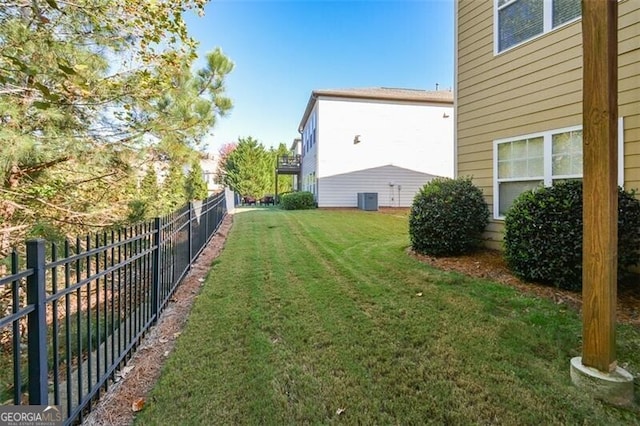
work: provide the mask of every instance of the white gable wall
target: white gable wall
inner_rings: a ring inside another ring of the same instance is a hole
[[[433,175],[454,177],[453,106],[437,104],[426,105],[420,103],[320,97],[316,102],[315,109],[311,116],[316,115],[316,142],[308,155],[313,156],[315,161],[308,161],[305,156],[304,163],[315,163],[315,172],[318,179],[345,173],[388,165],[392,165]],[[355,135],[359,135],[360,143],[354,144]],[[308,119],[305,128],[310,123]]]
[[[409,207],[412,203],[416,193],[435,176],[393,166],[380,167],[325,177],[318,179],[318,186],[319,190],[317,199],[319,207],[357,207],[357,196],[358,192],[377,193],[379,207]]]

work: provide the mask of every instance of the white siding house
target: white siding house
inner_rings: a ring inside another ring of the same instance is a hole
[[[319,207],[356,207],[358,192],[378,192],[378,205],[382,207],[406,207],[411,205],[414,196],[420,187],[436,176],[454,177],[453,106],[453,93],[449,91],[433,91],[381,88],[321,90],[313,91],[300,124],[302,165],[301,172],[302,190],[313,192]]]
[[[219,163],[219,157],[214,154],[207,154],[202,156],[201,161],[201,166],[203,170],[203,177],[207,185],[209,195],[215,194],[223,190],[224,186],[216,181],[216,176],[218,171]]]

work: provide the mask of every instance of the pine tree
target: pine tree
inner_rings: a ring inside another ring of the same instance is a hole
[[[152,198],[157,197],[158,191],[159,190],[157,174],[154,165],[149,165],[143,178],[140,184],[140,197],[145,200]]]
[[[204,200],[208,195],[208,188],[203,176],[203,172],[199,158],[192,160],[190,171],[189,171],[186,182],[186,188],[187,198],[190,200]]]
[[[182,206],[186,203],[187,199],[185,180],[185,177],[182,168],[182,164],[177,161],[171,161],[170,164],[167,176],[162,186],[163,202],[164,208],[163,213],[169,213]]]
[[[25,238],[26,234],[48,236],[50,228],[70,236],[109,226],[126,218],[131,212],[130,202],[140,198],[135,183],[140,165],[150,161],[145,156],[149,147],[166,158],[189,158],[218,119],[231,109],[231,101],[225,95],[224,77],[233,69],[233,63],[218,49],[208,54],[201,70],[192,69],[196,56],[196,41],[189,36],[182,17],[189,9],[204,10],[203,0],[173,0],[146,2],[102,0],[54,1],[25,1],[7,0],[0,7],[0,175],[0,232],[0,253],[0,260],[12,244]],[[136,217],[150,212],[136,206]]]
[[[251,196],[256,198],[260,198],[266,194],[273,193],[273,177],[275,170],[273,159],[273,155],[266,151],[263,145],[251,137],[240,138],[236,147],[228,156],[226,162],[220,166],[224,169],[223,183],[230,188],[242,196]]]

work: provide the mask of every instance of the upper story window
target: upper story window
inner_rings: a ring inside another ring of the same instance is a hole
[[[315,134],[316,130],[316,118],[315,114],[311,114],[307,122],[304,127],[302,139],[303,139],[303,155],[309,152],[315,144],[316,142]]]
[[[303,157],[306,154],[307,150],[308,139],[306,131],[304,131],[302,137],[302,148],[301,153]]]
[[[498,53],[552,30],[581,16],[581,0],[495,0],[495,8],[496,12],[494,15],[496,32],[495,33],[495,51]]]

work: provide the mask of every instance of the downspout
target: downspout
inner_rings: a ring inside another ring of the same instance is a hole
[[[303,151],[302,147],[304,146],[303,143],[303,130],[299,127],[298,131],[300,135],[301,148],[300,151],[301,152],[300,157],[300,162],[297,183],[297,191],[300,192],[301,190],[302,175],[303,157]]]
[[[454,3],[454,89],[454,96],[453,113],[454,117],[453,142],[453,177],[458,178],[458,103],[458,20],[459,0],[455,0]]]

